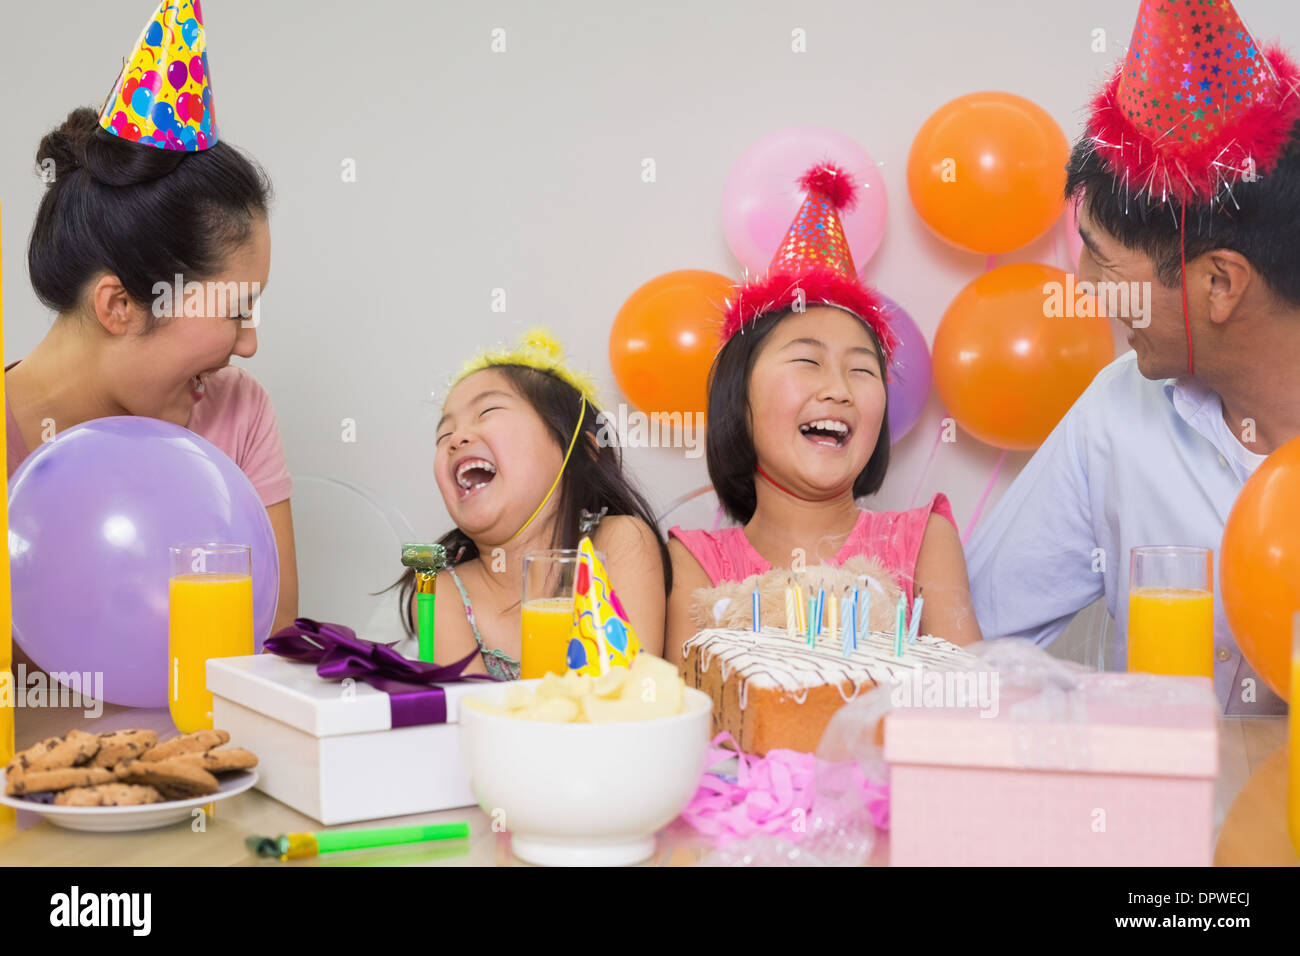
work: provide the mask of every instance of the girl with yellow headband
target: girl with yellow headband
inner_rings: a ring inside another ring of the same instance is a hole
[[[437,593],[461,598],[436,601],[437,658],[440,663],[455,661],[478,647],[483,653],[467,670],[509,679],[520,676],[522,558],[527,551],[575,547],[585,530],[605,555],[607,571],[645,651],[662,654],[666,596],[671,586],[670,565],[649,504],[623,472],[619,449],[599,440],[602,420],[591,380],[565,367],[558,342],[535,330],[514,349],[485,352],[465,365],[446,397],[436,435],[434,473],[443,502],[456,527],[441,538],[449,563],[438,575]],[[414,572],[409,570],[400,582],[401,613],[408,633],[414,634],[415,604]]]

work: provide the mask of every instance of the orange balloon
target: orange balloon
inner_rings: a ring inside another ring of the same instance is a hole
[[[1294,438],[1273,452],[1244,485],[1226,521],[1220,556],[1221,593],[1230,628],[1244,656],[1269,687],[1286,700],[1290,695],[1293,617],[1300,611],[1300,438]]]
[[[1061,215],[1064,205],[1065,168],[1070,150],[1061,128],[1041,107],[1022,97],[1000,92],[980,92],[959,97],[940,108],[924,124],[915,137],[908,159],[908,188],[917,213],[936,234],[960,248],[986,254],[998,254],[1020,248],[1044,233]]]
[[[934,339],[932,354],[934,383],[949,412],[963,428],[982,441],[1006,449],[1031,449],[1040,445],[1101,368],[1114,358],[1114,343],[1106,318],[1073,314],[1088,311],[1069,297],[1064,271],[1041,264],[1013,264],[989,271],[962,288],[944,313]]]
[[[681,270],[664,274],[642,285],[624,303],[614,320],[610,338],[610,360],[619,388],[636,407],[647,413],[707,413],[707,377],[718,348],[723,304],[734,287],[734,279],[704,270]]]

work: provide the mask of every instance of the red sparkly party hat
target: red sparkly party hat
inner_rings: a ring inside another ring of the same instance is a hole
[[[856,202],[856,189],[848,173],[833,164],[825,163],[812,167],[798,182],[808,193],[766,273],[739,285],[726,304],[722,338],[724,342],[764,315],[789,309],[797,302],[819,304],[840,308],[860,318],[875,334],[889,359],[898,341],[888,324],[883,300],[857,277],[856,269],[839,218],[839,210],[850,210]]]
[[[1094,100],[1086,134],[1130,194],[1182,201],[1214,199],[1243,179],[1266,174],[1276,164],[1300,115],[1300,72],[1290,58],[1276,46],[1261,50],[1229,0],[1142,0],[1132,39],[1123,63]]]

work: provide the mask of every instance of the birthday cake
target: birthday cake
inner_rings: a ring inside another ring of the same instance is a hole
[[[681,669],[687,684],[708,693],[713,700],[714,732],[729,731],[744,753],[763,755],[775,747],[814,753],[827,725],[838,708],[885,680],[911,678],[917,666],[965,667],[974,664],[974,657],[954,644],[934,636],[919,635],[896,656],[895,634],[871,631],[846,653],[842,640],[834,640],[825,632],[811,645],[805,637],[782,629],[707,628],[685,642]]]

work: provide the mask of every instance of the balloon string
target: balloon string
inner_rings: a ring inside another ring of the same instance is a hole
[[[987,258],[985,268],[986,273],[993,270],[995,266],[996,254],[990,254]]]
[[[999,474],[1007,453],[1005,448],[1001,453],[970,519],[962,535],[961,541],[964,547],[979,519]]]
[[[909,511],[916,506],[916,502],[935,457],[945,429],[946,419],[941,422],[928,457],[913,492],[908,507]]]
[[[713,523],[711,531],[716,532],[719,530],[724,516],[724,510],[721,504],[719,504],[716,509]]]

